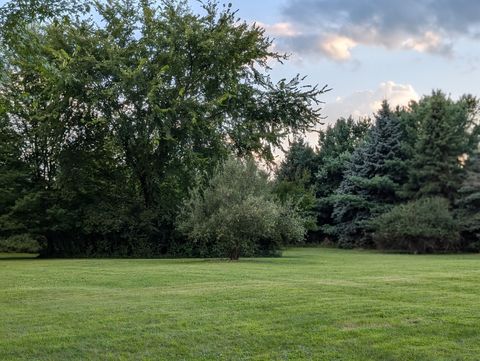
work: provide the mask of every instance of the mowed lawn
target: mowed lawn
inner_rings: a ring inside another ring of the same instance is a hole
[[[421,256],[384,254],[369,252],[306,248],[285,250],[283,258],[261,259],[246,259],[236,262],[213,260],[63,260],[0,259],[0,360],[316,360],[480,360],[480,255],[437,255]]]

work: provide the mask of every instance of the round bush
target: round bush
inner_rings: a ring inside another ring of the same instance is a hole
[[[38,253],[43,249],[41,242],[40,242],[29,234],[18,234],[5,239],[0,239],[0,251],[10,253]]]
[[[404,250],[415,253],[421,253],[452,250],[456,249],[459,243],[460,236],[458,225],[449,210],[449,204],[448,200],[438,197],[424,198],[397,206],[373,220],[372,223],[374,230],[374,240],[379,249],[383,249]]]

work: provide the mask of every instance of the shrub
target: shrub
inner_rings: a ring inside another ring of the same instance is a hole
[[[185,235],[200,252],[200,256],[225,256],[236,261],[240,256],[269,255],[277,255],[282,244],[300,241],[304,238],[305,232],[304,221],[296,210],[287,203],[284,205],[274,197],[272,186],[266,174],[258,169],[252,160],[242,161],[232,157],[216,170],[213,176],[205,187],[198,186],[194,188],[179,215],[177,225],[179,231]]]
[[[43,248],[43,243],[29,234],[18,234],[4,239],[0,239],[0,252],[15,253],[39,253]]]
[[[471,252],[480,252],[480,213],[470,214],[466,214],[459,212],[457,217],[460,228],[460,232],[462,237],[462,247],[464,251]]]
[[[458,225],[449,210],[449,203],[446,199],[438,197],[421,199],[397,206],[373,220],[371,224],[374,230],[374,240],[378,248],[383,249],[405,250],[411,252],[420,253],[451,250],[457,248],[459,239],[460,238]]]

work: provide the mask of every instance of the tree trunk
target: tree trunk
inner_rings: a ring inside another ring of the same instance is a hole
[[[152,190],[151,189],[150,184],[147,178],[147,176],[143,171],[139,176],[140,187],[141,187],[143,197],[145,206],[148,210],[152,206],[153,202]]]
[[[230,252],[230,261],[237,261],[239,260],[240,252],[239,247],[237,246],[235,247],[233,247]]]

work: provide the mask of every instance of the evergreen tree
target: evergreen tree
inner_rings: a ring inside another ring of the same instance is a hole
[[[471,156],[466,165],[466,176],[462,184],[458,191],[458,198],[456,202],[457,212],[456,211],[457,218],[460,223],[464,247],[470,250],[480,251],[480,154],[477,152]]]
[[[307,144],[302,137],[293,141],[285,155],[285,159],[281,162],[276,175],[276,180],[274,190],[277,195],[283,204],[294,204],[296,208],[300,211],[305,222],[305,226],[308,232],[307,237],[307,241],[311,241],[313,232],[317,230],[315,209],[316,201],[313,184],[316,170],[316,154],[312,147]]]
[[[415,146],[415,154],[410,167],[410,178],[406,188],[411,197],[418,198],[425,196],[441,196],[453,201],[464,172],[461,161],[464,156],[470,154],[478,142],[478,125],[476,124],[475,113],[478,106],[478,100],[469,96],[464,96],[456,103],[440,91],[434,91],[431,96],[424,97],[418,104],[413,104],[412,109],[416,122],[418,135]]]
[[[280,181],[286,181],[291,182],[299,180],[304,180],[311,185],[313,177],[316,172],[316,164],[315,160],[316,156],[315,152],[312,147],[305,142],[303,138],[298,138],[293,141],[285,155],[284,159],[281,163],[277,172],[277,179]]]
[[[318,170],[315,176],[317,197],[322,198],[330,196],[340,185],[346,165],[356,147],[363,141],[367,132],[370,127],[370,119],[365,119],[355,122],[352,117],[346,118],[342,118],[338,119],[333,126],[328,126],[326,130],[320,131],[319,138],[319,149],[317,157],[317,166]]]
[[[390,109],[388,103],[384,101],[381,108],[375,117],[375,122],[364,143],[355,149],[344,173],[344,178],[333,198],[335,202],[333,216],[335,223],[334,231],[341,247],[352,247],[357,246],[368,247],[372,245],[368,223],[369,219],[382,213],[390,208],[394,204],[399,201],[398,189],[405,180],[405,174],[402,170],[406,160],[405,150],[403,145],[404,133],[400,117]]]
[[[366,119],[355,121],[350,116],[348,119],[342,118],[338,119],[334,125],[328,126],[326,130],[322,130],[319,135],[319,148],[316,160],[318,170],[315,176],[315,191],[317,199],[316,211],[317,217],[317,221],[320,231],[317,235],[318,240],[326,238],[324,237],[331,237],[332,225],[333,221],[332,216],[334,201],[333,195],[340,185],[347,165],[353,152],[364,139],[367,132],[370,126],[370,119]]]

